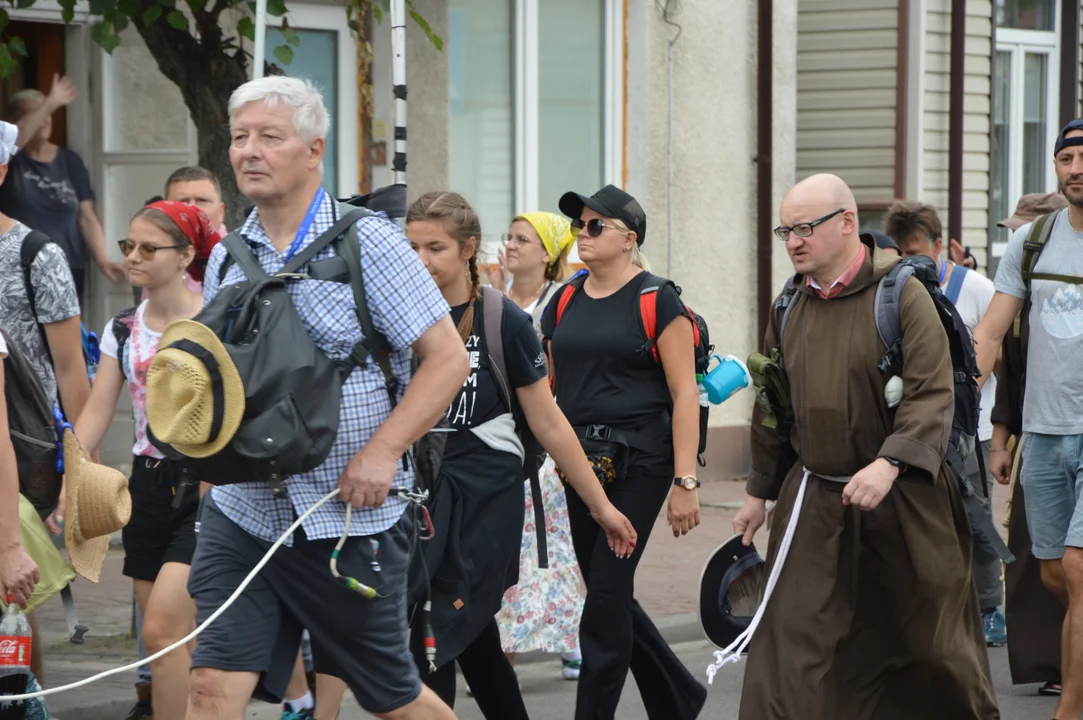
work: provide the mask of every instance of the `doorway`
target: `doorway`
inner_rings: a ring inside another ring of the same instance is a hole
[[[54,74],[63,76],[65,71],[65,28],[64,24],[17,21],[11,21],[5,30],[7,36],[21,38],[27,46],[28,56],[23,58],[11,76],[0,81],[0,105],[5,119],[9,118],[7,107],[10,97],[20,90],[32,88],[48,94]],[[66,113],[62,109],[54,114],[52,140],[56,144],[63,146],[67,144]]]

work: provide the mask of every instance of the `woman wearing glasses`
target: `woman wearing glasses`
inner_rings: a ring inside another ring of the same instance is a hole
[[[135,307],[121,312],[106,325],[101,337],[102,360],[88,401],[75,426],[75,433],[90,453],[97,449],[115,414],[118,397],[126,386],[132,400],[135,434],[133,467],[129,485],[132,501],[131,520],[122,533],[125,556],[123,573],[133,579],[138,603],[144,617],[143,638],[148,652],[153,654],[183,638],[194,628],[195,606],[187,591],[188,575],[196,541],[195,523],[200,494],[197,489],[181,485],[177,464],[163,456],[149,441],[146,417],[146,372],[157,350],[160,335],[172,321],[193,318],[202,308],[202,297],[191,290],[184,278],[203,279],[196,258],[207,254],[220,237],[204,212],[190,205],[161,200],[141,209],[131,221],[127,239],[119,241],[125,268],[133,286],[147,289],[147,299]],[[187,705],[190,653],[183,647],[153,662],[153,714],[159,720],[183,719]]]
[[[578,253],[590,272],[585,279],[575,279],[551,300],[541,320],[557,402],[574,429],[609,499],[631,522],[639,537],[630,561],[616,562],[577,493],[566,493],[574,547],[588,589],[580,627],[582,659],[575,720],[613,720],[629,668],[633,673],[649,719],[684,720],[697,717],[708,694],[674,654],[633,596],[635,571],[659,512],[669,496],[667,518],[676,538],[700,524],[695,474],[699,432],[699,411],[691,320],[671,283],[662,287],[657,298],[657,344],[651,348],[638,318],[640,292],[649,276],[641,268],[647,218],[634,197],[611,185],[589,198],[572,192],[561,197],[560,208],[578,230]]]
[[[578,632],[583,603],[579,588],[581,578],[572,543],[565,495],[552,460],[546,458],[538,471],[543,503],[541,514],[544,519],[548,568],[539,568],[536,515],[533,495],[527,487],[518,584],[507,591],[497,618],[503,648],[512,663],[518,653],[537,651],[562,654],[562,676],[569,681],[578,679],[581,665]],[[567,275],[567,259],[574,241],[569,221],[560,215],[546,212],[531,212],[515,217],[505,238],[506,248],[501,254],[501,265],[514,275],[506,285],[508,297],[533,318],[535,329],[539,334],[542,312]]]

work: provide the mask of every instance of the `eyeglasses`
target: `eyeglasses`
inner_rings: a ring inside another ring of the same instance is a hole
[[[122,257],[128,257],[132,251],[137,249],[141,258],[146,261],[152,261],[155,257],[157,252],[161,250],[174,249],[185,249],[187,245],[159,246],[144,244],[137,244],[130,240],[125,239],[118,241],[118,244]]]
[[[576,219],[571,221],[571,226],[578,234],[585,228],[589,237],[594,238],[599,237],[605,228],[613,229],[623,234],[627,235],[627,233],[612,225],[604,223],[602,219],[595,218],[585,222],[581,219]]]
[[[514,234],[504,233],[501,237],[504,244],[509,245],[514,242],[520,246],[526,246],[531,244],[531,238],[528,237],[522,234]]]
[[[815,227],[840,214],[846,212],[846,208],[841,208],[835,211],[815,220],[804,223],[800,223],[792,227],[780,226],[774,229],[774,233],[781,241],[787,241],[791,232],[799,237],[808,237],[813,234]]]

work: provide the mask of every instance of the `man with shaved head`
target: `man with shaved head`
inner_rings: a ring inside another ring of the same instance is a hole
[[[745,504],[733,523],[747,545],[765,519],[765,501],[777,500],[767,555],[767,571],[779,574],[749,648],[740,713],[741,720],[992,720],[998,717],[971,573],[971,537],[963,499],[943,465],[954,413],[953,375],[948,340],[930,295],[919,279],[906,279],[899,302],[902,345],[901,381],[887,382],[877,366],[886,349],[877,332],[874,303],[878,283],[900,259],[859,235],[856,203],[847,185],[835,175],[815,175],[793,187],[783,200],[776,234],[785,244],[796,271],[787,316],[780,333],[780,313],[772,315],[765,339],[765,355],[776,357],[787,377],[791,412],[775,429],[765,427],[766,411],[757,404],[753,414],[752,463]]]

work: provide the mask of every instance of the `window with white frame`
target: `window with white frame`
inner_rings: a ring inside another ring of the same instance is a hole
[[[309,80],[320,90],[331,119],[331,127],[326,142],[323,165],[324,186],[335,197],[347,197],[358,192],[358,97],[356,79],[356,44],[345,21],[345,10],[340,6],[326,6],[295,2],[290,4],[288,18],[292,34],[289,40],[277,26],[281,24],[281,18],[269,17],[266,37],[267,59],[279,65],[285,75]],[[281,63],[273,51],[281,46],[290,48],[290,63]]]
[[[478,211],[485,236],[483,261],[494,260],[496,243],[516,213],[535,210],[558,212],[558,197],[568,189],[590,194],[608,182],[620,183],[622,37],[617,0],[450,0],[448,43],[450,118],[450,175],[452,188],[465,196]]]
[[[1056,132],[1056,104],[1059,0],[996,0],[996,49],[993,69],[992,224],[1012,215],[1020,197],[1027,193],[1050,192],[1056,189],[1056,180],[1052,162],[1052,153]],[[1008,229],[996,228],[990,253],[994,263],[1003,254],[1010,236]]]

